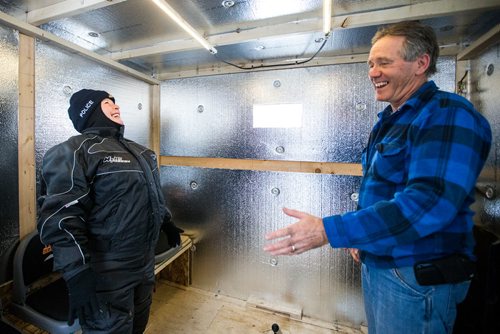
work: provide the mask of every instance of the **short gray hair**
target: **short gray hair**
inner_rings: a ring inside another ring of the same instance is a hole
[[[439,53],[439,46],[437,42],[436,34],[432,28],[424,25],[416,21],[405,21],[387,26],[381,27],[376,33],[372,39],[372,45],[380,39],[386,36],[401,36],[405,37],[405,41],[403,43],[402,58],[406,61],[413,61],[423,54],[428,54],[430,57],[430,63],[426,73],[429,76],[437,72],[436,64]]]

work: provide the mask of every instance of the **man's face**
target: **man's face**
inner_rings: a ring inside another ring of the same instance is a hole
[[[101,101],[101,108],[106,117],[118,124],[122,125],[124,124],[120,114],[119,106],[113,102],[114,101],[108,98],[105,98],[105,99]]]
[[[384,101],[389,102],[394,111],[405,102],[426,80],[425,70],[428,66],[425,62],[428,57],[427,55],[419,57],[414,61],[405,61],[402,57],[403,43],[406,37],[398,36],[385,36],[378,40],[371,48],[368,60],[369,70],[368,75],[374,86],[376,99],[379,101]]]

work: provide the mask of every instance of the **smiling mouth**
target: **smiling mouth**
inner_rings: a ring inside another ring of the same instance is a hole
[[[387,84],[388,86],[388,82],[387,81],[384,81],[380,82],[374,82],[375,89],[376,88],[382,88],[386,86]]]

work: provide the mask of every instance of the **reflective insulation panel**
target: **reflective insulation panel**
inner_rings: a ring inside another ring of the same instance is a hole
[[[107,91],[114,97],[116,102],[120,107],[121,115],[125,125],[125,137],[149,147],[150,139],[150,88],[148,84],[101,65],[75,54],[71,54],[51,45],[41,42],[36,43],[36,131],[36,160],[38,172],[40,169],[43,156],[48,149],[70,137],[78,134],[68,116],[69,99],[73,93],[84,88]],[[39,178],[37,183],[39,187]]]
[[[162,83],[161,102],[161,155],[173,156],[213,157],[302,161],[360,162],[361,152],[368,138],[369,131],[377,119],[377,114],[386,104],[375,101],[373,89],[367,75],[367,65],[362,63],[282,70],[169,80]],[[254,128],[252,111],[255,104],[302,104],[302,126],[298,128]],[[439,73],[433,78],[441,89],[453,91],[455,70],[453,58],[441,58],[438,65]]]
[[[322,217],[355,209],[357,203],[350,197],[359,187],[360,177],[316,174],[265,172],[194,168],[186,167],[161,167],[161,175],[168,206],[172,210],[174,221],[193,237],[196,246],[192,266],[192,286],[208,291],[245,300],[252,297],[272,305],[292,304],[303,309],[304,315],[327,321],[338,321],[359,325],[364,318],[361,293],[359,268],[345,251],[324,247],[293,257],[273,257],[261,250],[265,244],[264,234],[272,230],[283,227],[295,220],[282,214],[282,206],[306,211]]]
[[[18,47],[19,43],[17,31],[0,26],[0,143],[0,190],[0,254],[2,254],[8,247],[19,239],[18,169],[18,66]]]
[[[284,206],[308,212],[322,217],[354,210],[357,204],[350,197],[359,190],[360,178],[354,176],[210,169],[174,166],[162,166],[162,181],[168,204],[177,223],[195,238],[196,247],[193,264],[193,286],[206,290],[246,300],[252,297],[263,300],[271,305],[286,303],[300,306],[306,316],[332,322],[338,321],[358,325],[364,321],[359,268],[343,250],[323,247],[298,256],[272,258],[262,251],[265,233],[294,222],[280,211]],[[359,162],[361,153],[378,113],[386,104],[374,101],[373,88],[367,79],[367,64],[346,64],[311,68],[293,69],[170,80],[162,83],[161,155],[255,159],[344,162]],[[302,104],[302,126],[297,128],[253,128],[253,104],[291,104]],[[438,66],[440,72],[433,78],[443,90],[454,91],[455,63],[452,58],[440,58]]]
[[[471,68],[468,74],[464,81],[468,82],[467,91],[471,93],[471,98],[478,111],[484,115],[488,120],[492,129],[493,137],[492,145],[488,160],[480,176],[478,184],[476,188],[476,202],[474,208],[476,212],[475,219],[475,224],[491,232],[500,238],[500,201],[499,197],[500,191],[500,179],[497,171],[499,163],[500,151],[500,106],[498,102],[498,87],[500,87],[500,44],[497,43],[479,57],[471,61]]]
[[[257,72],[199,78],[191,78],[166,81],[162,86],[162,136],[161,149],[162,155],[284,160],[353,162],[358,161],[369,131],[376,118],[377,110],[381,109],[381,104],[374,102],[374,97],[370,82],[367,78],[365,64],[340,65],[264,72]],[[253,128],[253,106],[257,104],[292,104],[302,104],[302,126],[298,128]]]

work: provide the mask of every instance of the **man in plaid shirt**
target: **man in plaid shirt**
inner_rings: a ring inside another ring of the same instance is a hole
[[[456,305],[465,299],[473,274],[473,211],[469,208],[473,201],[476,180],[488,156],[491,144],[491,130],[488,123],[464,97],[441,90],[427,78],[435,72],[439,49],[434,30],[417,22],[402,22],[380,29],[374,36],[368,62],[370,79],[374,86],[376,99],[390,103],[379,115],[379,119],[372,131],[362,157],[363,177],[357,211],[321,218],[302,212],[285,208],[284,213],[300,220],[296,223],[266,235],[267,240],[280,239],[273,243],[266,245],[264,249],[274,255],[286,255],[299,254],[328,243],[335,248],[349,248],[354,260],[362,262],[362,281],[366,314],[370,334],[411,333],[451,333],[456,316]]]

